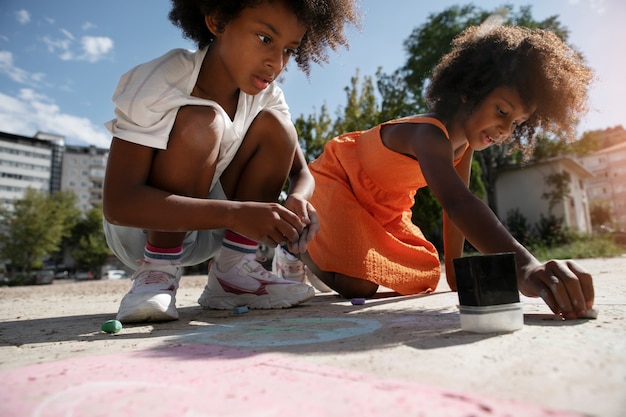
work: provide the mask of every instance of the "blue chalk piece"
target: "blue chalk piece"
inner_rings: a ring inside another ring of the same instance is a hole
[[[361,305],[365,304],[365,298],[352,298],[351,301],[352,305]]]
[[[248,312],[248,307],[246,306],[236,306],[238,307],[234,307],[233,312],[236,314],[243,314]]]

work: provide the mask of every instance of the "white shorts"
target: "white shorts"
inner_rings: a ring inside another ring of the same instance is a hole
[[[139,266],[138,260],[143,260],[145,247],[147,239],[147,231],[142,229],[111,224],[104,219],[103,223],[106,240],[109,247],[116,257],[132,270],[136,270]],[[187,232],[183,242],[183,251],[181,261],[181,266],[191,266],[200,264],[215,256],[221,247],[225,231],[220,229]],[[208,199],[223,200],[227,199],[219,180],[209,194]]]

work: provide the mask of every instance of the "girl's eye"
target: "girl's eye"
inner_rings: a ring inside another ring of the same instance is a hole
[[[284,51],[285,54],[291,56],[295,55],[297,52],[297,50],[295,49],[286,48]]]
[[[261,41],[262,42],[268,44],[271,42],[271,38],[269,36],[263,35],[258,35],[258,36]]]
[[[498,114],[501,116],[506,117],[507,115],[508,114],[499,107],[497,107]]]

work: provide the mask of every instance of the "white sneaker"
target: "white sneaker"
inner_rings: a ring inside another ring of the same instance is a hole
[[[130,291],[122,299],[116,319],[124,323],[154,321],[166,321],[178,319],[178,312],[175,305],[176,301],[175,297],[182,271],[182,267],[177,264],[166,264],[162,265],[145,262],[132,275],[133,285]]]
[[[272,273],[281,278],[299,282],[307,283],[319,291],[325,293],[334,291],[320,280],[301,260],[279,246],[275,250],[274,256],[272,262]]]
[[[251,309],[272,309],[287,308],[305,301],[313,297],[315,293],[314,289],[306,284],[283,279],[272,274],[252,257],[244,256],[236,265],[226,272],[219,271],[215,262],[211,266],[208,277],[208,281],[198,302],[202,307],[216,309],[230,309],[240,306],[247,306]]]
[[[275,249],[272,264],[272,273],[280,278],[298,282],[304,282],[305,278],[305,267],[303,262],[298,258],[289,252],[285,250],[279,245]]]

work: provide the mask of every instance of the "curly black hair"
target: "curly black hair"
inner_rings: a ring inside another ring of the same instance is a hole
[[[360,28],[360,14],[354,0],[284,0],[307,29],[301,43],[294,57],[298,67],[309,76],[311,61],[320,64],[328,61],[327,47],[335,51],[341,46],[348,47],[348,43],[344,30],[345,24],[351,24]],[[194,41],[200,49],[209,45],[214,40],[214,34],[207,29],[204,19],[206,15],[216,15],[221,30],[245,8],[257,6],[265,1],[276,1],[270,0],[171,0],[172,8],[169,14],[170,21],[176,26],[182,29],[184,37]]]
[[[566,140],[572,139],[577,120],[587,111],[588,89],[594,78],[593,72],[586,64],[581,54],[569,47],[554,33],[546,30],[525,28],[513,26],[497,26],[482,34],[480,27],[472,26],[463,31],[452,43],[452,50],[441,59],[435,68],[426,92],[426,99],[432,106],[432,110],[445,119],[452,118],[460,109],[470,112],[495,88],[504,86],[514,88],[518,91],[526,109],[537,108],[528,121],[515,128],[511,139],[514,148],[532,148],[535,143],[535,134],[537,129]]]

